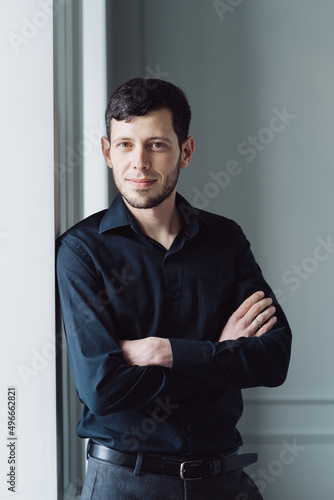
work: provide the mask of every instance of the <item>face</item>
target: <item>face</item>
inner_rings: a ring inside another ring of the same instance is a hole
[[[104,156],[108,165],[112,170],[116,186],[126,202],[132,207],[142,209],[152,208],[162,203],[175,194],[179,171],[189,164],[194,147],[193,138],[189,137],[183,144],[180,152],[177,136],[173,129],[171,112],[167,109],[161,109],[149,113],[141,117],[134,116],[130,122],[112,120],[111,124],[110,141],[106,138],[102,138],[102,147]]]

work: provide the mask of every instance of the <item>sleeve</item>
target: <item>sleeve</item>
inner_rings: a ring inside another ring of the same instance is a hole
[[[171,370],[187,375],[191,375],[213,387],[224,389],[232,388],[239,389],[262,386],[272,387],[281,385],[286,377],[290,358],[291,342],[291,331],[283,311],[276,299],[271,289],[264,279],[261,271],[255,260],[250,248],[250,245],[240,227],[236,225],[235,283],[231,299],[231,315],[245,299],[255,292],[261,290],[271,297],[276,308],[277,321],[273,329],[260,337],[247,338],[243,337],[236,340],[218,342],[174,339],[169,339],[172,347],[173,361]]]
[[[132,409],[142,409],[151,405],[157,397],[168,397],[174,401],[182,399],[190,395],[204,391],[208,387],[203,383],[195,383],[192,378],[161,367],[141,367],[128,365],[123,358],[114,321],[109,308],[104,306],[98,299],[100,293],[104,288],[103,283],[96,270],[93,261],[79,243],[72,239],[62,240],[57,243],[57,258],[56,263],[57,281],[66,335],[71,372],[79,398],[90,410],[93,414],[100,415]]]

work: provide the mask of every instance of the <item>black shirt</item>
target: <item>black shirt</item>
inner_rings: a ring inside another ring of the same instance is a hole
[[[72,374],[84,410],[76,431],[80,437],[90,437],[107,446],[121,450],[176,455],[208,455],[234,449],[242,443],[236,424],[242,413],[241,388],[280,385],[285,380],[290,356],[291,333],[286,318],[254,259],[249,244],[239,226],[227,218],[192,208],[181,196],[177,194],[176,203],[184,221],[184,226],[168,250],[156,241],[141,232],[119,194],[109,209],[92,215],[74,226],[58,240],[57,275]],[[235,341],[217,341],[228,318],[246,298],[259,289],[274,299],[278,321],[273,329],[260,337],[242,338]],[[123,360],[119,339],[140,339],[148,336],[169,338],[174,359],[171,368],[130,366]]]

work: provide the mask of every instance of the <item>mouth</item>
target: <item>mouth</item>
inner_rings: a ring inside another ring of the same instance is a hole
[[[137,188],[146,188],[151,186],[156,180],[154,179],[140,179],[134,178],[132,179],[128,179],[128,183],[129,181],[131,185]]]

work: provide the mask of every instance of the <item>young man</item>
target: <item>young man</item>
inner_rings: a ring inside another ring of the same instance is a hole
[[[246,238],[237,224],[223,217],[192,208],[176,191],[179,172],[190,164],[194,148],[194,139],[188,135],[191,112],[183,91],[168,82],[136,78],[124,84],[111,96],[106,113],[107,137],[102,138],[102,149],[119,193],[109,209],[90,216],[66,232],[59,240],[57,259],[57,274],[72,373],[83,408],[82,417],[77,429],[79,437],[90,438],[88,449],[89,463],[82,499],[198,500],[203,499],[247,500],[261,498],[260,493],[243,468],[256,460],[256,454],[240,454],[241,437],[235,426],[242,413],[241,388],[260,386],[279,386],[285,379],[289,363],[291,334],[287,321],[255,261]]]

